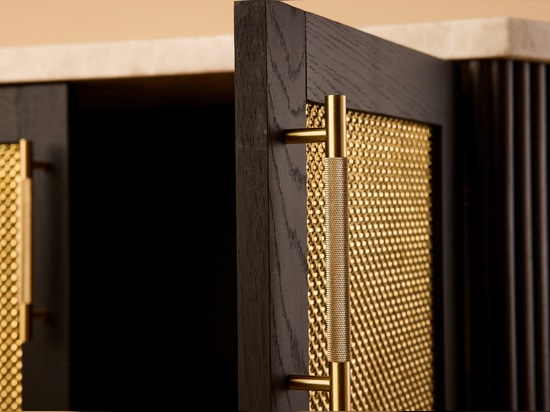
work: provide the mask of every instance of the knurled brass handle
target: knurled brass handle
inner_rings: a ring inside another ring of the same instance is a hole
[[[321,129],[302,129],[287,131],[284,136],[287,144],[302,143],[324,142],[326,147],[325,164],[325,234],[326,244],[327,354],[329,365],[329,377],[320,377],[293,375],[289,376],[289,389],[318,390],[328,390],[330,394],[330,403],[332,411],[350,411],[350,405],[350,330],[349,261],[349,213],[346,104],[345,95],[330,95],[325,98],[326,112],[325,127]]]

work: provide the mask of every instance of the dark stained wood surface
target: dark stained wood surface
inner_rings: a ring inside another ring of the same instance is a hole
[[[277,2],[244,2],[235,4],[235,69],[237,196],[237,233],[239,392],[239,409],[244,411],[261,410],[309,410],[306,391],[286,391],[286,379],[289,374],[306,374],[308,357],[307,339],[307,293],[305,171],[305,147],[285,145],[281,133],[287,129],[305,127],[305,30],[304,13]]]
[[[535,273],[535,284],[537,331],[536,339],[537,357],[542,360],[537,365],[537,374],[538,408],[546,410],[550,410],[550,295],[549,281],[550,267],[549,251],[548,197],[548,144],[547,139],[549,127],[547,117],[547,112],[549,104],[547,95],[549,74],[547,65],[541,63],[534,66],[533,81],[533,95],[533,183],[534,203],[533,218]]]
[[[452,105],[451,96],[453,84],[448,81],[452,63],[442,61],[430,56],[388,41],[317,15],[307,12],[307,61],[308,99],[317,102],[323,102],[326,94],[346,94],[347,108],[389,115],[396,117],[441,125],[442,117]]]
[[[69,362],[69,237],[68,188],[68,137],[67,88],[65,84],[0,86],[0,142],[16,142],[23,137],[32,143],[34,160],[48,163],[49,170],[38,169],[33,171],[33,309],[46,309],[50,315],[47,320],[33,322],[32,339],[23,345],[23,409],[28,410],[69,410],[69,391],[70,387]]]
[[[238,376],[239,410],[270,408],[270,358],[269,267],[268,202],[267,150],[265,146],[266,134],[266,110],[264,101],[266,90],[265,67],[266,54],[265,45],[265,13],[260,4],[235,4],[235,58],[236,64],[235,79],[236,145],[235,151],[236,171],[237,271],[238,359]]]
[[[273,222],[270,228],[270,300],[272,315],[271,340],[274,344],[271,349],[274,409],[302,410],[307,407],[307,391],[288,391],[285,386],[288,374],[308,374],[308,335],[307,256],[307,232],[305,145],[286,145],[282,139],[282,132],[289,129],[305,127],[305,92],[306,79],[304,70],[306,55],[304,47],[305,33],[304,14],[301,10],[290,8],[280,2],[267,2],[267,82],[268,120],[268,160],[270,181],[269,214]]]

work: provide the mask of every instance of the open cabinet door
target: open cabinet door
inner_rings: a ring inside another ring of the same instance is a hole
[[[277,1],[244,1],[235,3],[236,198],[237,202],[238,371],[239,411],[335,410],[334,390],[344,392],[350,410],[456,410],[460,377],[457,324],[456,252],[455,181],[453,174],[453,65]],[[329,222],[325,210],[328,183],[324,177],[326,141],[297,144],[289,136],[310,128],[302,136],[325,136],[331,116],[328,96],[343,98],[347,145],[345,171],[347,204],[347,266],[344,314],[333,315],[328,300],[333,303],[327,280],[330,257],[327,244]],[[335,335],[343,334],[344,350],[330,348]],[[333,365],[345,364],[343,385]],[[349,324],[334,326],[340,318]]]

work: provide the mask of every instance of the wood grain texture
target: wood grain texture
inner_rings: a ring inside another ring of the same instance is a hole
[[[23,138],[33,143],[33,159],[49,163],[49,170],[34,170],[33,175],[33,256],[34,266],[33,309],[48,309],[49,320],[34,322],[32,340],[23,345],[23,409],[28,410],[65,410],[70,408],[69,401],[70,378],[69,373],[69,291],[68,158],[67,89],[63,84],[12,86],[0,88],[0,142],[13,142]]]
[[[308,99],[317,102],[323,102],[325,94],[345,94],[348,108],[355,109],[381,114],[391,114],[395,117],[422,121],[435,124],[441,124],[441,116],[451,103],[449,94],[452,90],[452,85],[446,80],[451,64],[394,43],[389,42],[374,36],[314,14],[307,13],[307,24]]]
[[[270,281],[272,321],[271,333],[272,349],[273,410],[308,410],[308,391],[290,391],[285,387],[288,374],[308,374],[308,314],[307,253],[306,168],[305,145],[288,145],[284,143],[282,134],[285,130],[306,127],[305,21],[303,12],[279,2],[267,2],[267,53],[268,157],[270,185],[269,204],[269,213],[272,223],[270,230]]]
[[[265,11],[262,5],[237,3],[235,7],[235,58],[236,168],[237,270],[238,359],[238,400],[239,410],[270,409],[270,368],[269,257],[267,252],[269,248],[268,219],[267,207],[268,203],[267,189],[268,185],[266,136],[266,112],[264,99],[266,91],[265,66],[266,53],[265,46]]]
[[[287,129],[305,127],[305,82],[304,13],[278,2],[258,2],[248,1],[235,4],[235,60],[236,143],[237,241],[238,294],[239,410],[308,410],[307,391],[288,391],[285,384],[288,374],[307,374],[308,351],[307,324],[306,204],[305,181],[305,147],[285,145],[281,133]]]

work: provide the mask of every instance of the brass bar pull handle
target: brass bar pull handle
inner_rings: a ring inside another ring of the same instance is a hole
[[[346,110],[345,96],[326,96],[326,119],[325,124],[327,132],[325,172],[326,277],[327,287],[326,291],[327,301],[327,354],[330,365],[330,403],[332,411],[350,411],[350,383],[349,369],[350,355],[349,262],[349,220]]]
[[[329,381],[330,403],[332,411],[349,411],[351,402],[350,389],[350,339],[349,244],[349,216],[346,103],[344,95],[330,95],[325,98],[326,112],[325,129],[308,129],[289,131],[285,134],[285,143],[298,143],[325,142],[326,152],[324,165],[325,169],[326,280],[327,316],[327,355],[329,363]],[[322,391],[325,386],[318,384],[321,377],[313,378],[312,382],[304,383],[303,377],[292,375],[289,380],[289,388],[296,388]]]
[[[328,114],[326,119],[328,135],[327,142],[333,142],[327,144],[327,156],[325,160],[325,222],[326,256],[327,338],[328,361],[333,362],[349,362],[350,347],[349,340],[349,229],[347,157],[345,143],[341,142],[341,136],[345,134],[340,125],[333,125],[338,122],[336,115],[331,116],[331,110],[327,110]]]
[[[32,147],[30,142],[24,139],[20,139],[20,185],[21,207],[21,246],[20,257],[18,294],[19,292],[19,314],[20,318],[19,323],[21,344],[31,339],[32,298],[32,193]]]
[[[327,138],[327,133],[325,129],[317,129],[307,128],[305,129],[300,129],[290,130],[285,133],[285,142],[288,144],[308,143],[319,142],[326,142]]]
[[[327,376],[320,376],[298,375],[292,375],[289,381],[288,387],[292,390],[307,390],[326,391],[330,391],[330,378]]]

